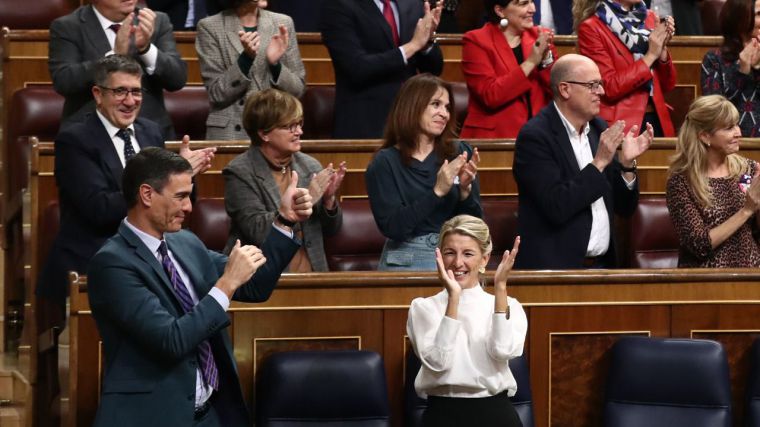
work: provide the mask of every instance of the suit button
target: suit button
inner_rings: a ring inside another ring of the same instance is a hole
[[[241,130],[241,126],[240,125],[236,125],[235,127],[235,131],[239,131]]]
[[[243,106],[245,103],[245,101],[241,99],[239,102],[239,105]]]
[[[234,81],[230,84],[234,87],[236,87],[240,85],[240,81]]]

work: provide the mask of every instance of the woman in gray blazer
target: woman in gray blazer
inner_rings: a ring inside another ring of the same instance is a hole
[[[198,21],[196,42],[201,74],[209,95],[210,111],[206,124],[207,128],[206,140],[244,140],[248,138],[241,121],[245,100],[248,95],[272,87],[286,91],[297,97],[301,96],[305,88],[305,71],[297,44],[293,20],[289,16],[267,11],[267,0],[222,0],[224,11]]]
[[[273,220],[292,228],[297,236],[304,242],[288,267],[288,272],[328,271],[322,234],[331,235],[338,231],[342,223],[342,213],[338,203],[337,194],[346,172],[345,161],[336,169],[331,164],[324,169],[315,158],[300,152],[303,121],[303,109],[297,98],[285,92],[270,88],[251,95],[246,101],[243,116],[243,124],[252,142],[251,148],[234,159],[222,170],[225,181],[225,208],[232,220],[230,233],[225,252],[229,252],[239,238],[242,244],[261,245],[272,228]],[[281,194],[285,191],[292,179],[297,179],[297,187],[308,187],[313,202],[313,212],[307,221],[295,224],[278,215]]]

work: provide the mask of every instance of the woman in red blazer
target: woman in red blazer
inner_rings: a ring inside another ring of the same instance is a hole
[[[600,116],[610,124],[619,120],[625,120],[627,130],[635,124],[642,130],[644,122],[652,123],[656,136],[674,137],[675,133],[668,106],[663,95],[675,87],[676,73],[667,45],[675,31],[675,24],[672,17],[660,19],[652,12],[648,10],[642,0],[581,0],[574,3],[574,14],[577,27],[579,52],[595,61],[603,78],[605,91],[600,109]]]
[[[481,28],[467,32],[463,38],[463,50],[462,67],[470,95],[467,115],[461,133],[461,138],[515,138],[524,123],[539,112],[551,99],[549,80],[551,65],[558,56],[552,42],[553,34],[533,26],[534,5],[532,0],[485,0],[489,21]]]

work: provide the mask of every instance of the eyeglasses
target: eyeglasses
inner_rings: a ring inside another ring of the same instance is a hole
[[[116,99],[120,101],[125,99],[129,93],[133,98],[137,99],[141,99],[143,95],[143,88],[124,88],[126,87],[111,88],[103,86],[97,86],[104,90],[111,91]]]
[[[591,92],[595,92],[604,87],[604,82],[601,80],[595,80],[587,82],[569,81],[564,81],[564,83],[566,83],[584,86]]]
[[[302,120],[293,123],[276,127],[279,129],[286,130],[292,133],[296,133],[297,132],[299,128],[303,131],[304,121]]]

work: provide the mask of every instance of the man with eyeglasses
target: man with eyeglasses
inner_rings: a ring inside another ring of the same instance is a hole
[[[615,266],[613,213],[630,217],[638,202],[638,182],[636,178],[636,158],[647,150],[653,139],[652,125],[639,135],[637,124],[624,134],[625,122],[619,121],[608,128],[604,120],[597,117],[604,88],[599,69],[593,61],[581,55],[569,54],[561,57],[552,68],[551,79],[554,101],[524,125],[517,137],[513,172],[518,186],[519,200],[518,231],[522,241],[515,267],[525,269],[555,269],[610,268]]]
[[[120,55],[111,55],[96,62],[93,71],[95,85],[91,89],[96,106],[95,112],[85,116],[84,121],[75,123],[62,130],[55,138],[55,175],[58,188],[60,211],[60,227],[41,272],[36,288],[37,302],[36,313],[38,330],[43,331],[53,326],[63,327],[65,320],[65,303],[68,292],[67,276],[69,271],[85,272],[90,259],[107,239],[115,233],[121,220],[126,215],[127,207],[121,193],[121,177],[126,161],[146,147],[164,147],[164,139],[157,124],[144,118],[138,118],[144,96],[141,84],[142,68],[132,57]],[[199,173],[209,168],[214,149],[189,150],[189,139],[185,138],[179,153],[192,164],[194,173]],[[43,378],[42,383],[53,387],[48,397],[38,397],[45,402],[39,405],[40,411],[46,410],[57,391],[57,378]],[[39,364],[53,363],[40,357]]]
[[[138,61],[143,71],[142,83],[145,90],[141,115],[158,123],[164,140],[177,140],[172,123],[164,104],[163,90],[176,91],[185,86],[187,79],[187,65],[180,57],[172,31],[172,24],[164,12],[155,12],[148,8],[137,8],[137,0],[93,0],[88,4],[80,7],[71,13],[54,20],[50,27],[49,58],[48,66],[55,90],[65,98],[61,128],[80,120],[88,113],[95,110],[95,102],[90,89],[94,80],[94,65],[100,58],[114,53],[131,56]]]

